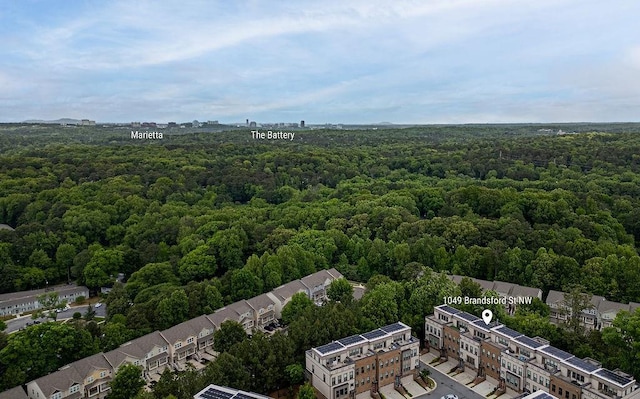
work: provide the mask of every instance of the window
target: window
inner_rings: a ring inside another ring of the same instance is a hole
[[[107,371],[101,371],[100,374],[100,378],[105,378],[107,375]]]
[[[187,343],[190,344],[194,342],[194,338],[193,337],[189,337],[187,340]]]
[[[89,376],[87,379],[87,384],[89,384],[93,382],[94,380],[93,376]]]
[[[556,388],[555,384],[552,384],[552,392],[556,392]]]
[[[183,345],[181,344],[183,343],[179,342],[175,344],[174,343],[174,348],[177,349],[181,347]]]
[[[77,384],[70,387],[69,392],[70,394],[75,393],[79,391],[79,387],[81,387]]]
[[[559,387],[558,390],[558,394],[561,395],[562,395],[563,391],[562,388]]]

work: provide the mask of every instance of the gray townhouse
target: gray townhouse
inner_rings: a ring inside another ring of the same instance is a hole
[[[327,300],[326,290],[332,281],[333,281],[344,276],[334,268],[322,270],[302,278],[300,280],[307,289],[307,293],[310,299],[311,299],[318,305]]]
[[[213,345],[213,335],[215,331],[215,327],[212,321],[208,317],[204,315],[184,322],[165,330],[160,333],[164,339],[168,342],[170,362],[175,370],[184,370],[188,362],[192,360],[199,360],[203,358],[209,360],[213,359],[213,353],[211,348],[209,354],[205,351]]]
[[[254,323],[255,329],[264,330],[266,326],[272,323],[276,320],[276,303],[269,295],[265,293],[250,299],[245,302],[253,309]]]
[[[10,293],[0,294],[0,316],[11,315],[19,315],[25,312],[36,310],[42,307],[38,301],[38,297],[44,294],[52,292],[58,293],[59,299],[68,303],[72,303],[80,296],[89,297],[89,292],[88,287],[72,285],[62,285],[60,286],[54,286],[47,289],[42,289]]]
[[[275,315],[279,320],[282,316],[282,310],[295,294],[301,292],[308,296],[307,287],[299,280],[295,280],[280,286],[276,288],[267,294],[275,303]]]

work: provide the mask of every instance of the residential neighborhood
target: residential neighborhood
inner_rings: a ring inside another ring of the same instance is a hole
[[[601,363],[589,358],[583,359],[550,345],[549,341],[539,337],[529,337],[500,324],[493,323],[488,325],[480,318],[446,305],[436,306],[433,314],[425,319],[426,343],[436,362],[444,362],[453,358],[456,371],[471,370],[475,375],[475,385],[488,379],[497,393],[510,393],[512,397],[525,393],[542,391],[561,399],[582,399],[640,398],[640,392],[637,381],[630,375],[619,370],[612,370],[602,367]]]
[[[227,320],[235,320],[243,326],[248,335],[257,330],[268,332],[266,327],[281,317],[281,310],[296,292],[303,292],[318,305],[322,304],[327,298],[326,290],[332,281],[344,277],[336,269],[320,270],[302,279],[293,281],[277,288],[272,292],[246,300],[239,301],[222,308],[211,314],[199,316],[162,331],[155,331],[123,344],[116,349],[79,360],[63,367],[57,371],[26,384],[26,395],[31,399],[41,399],[88,398],[103,399],[109,394],[110,388],[109,384],[120,367],[126,364],[132,364],[142,368],[144,378],[148,383],[157,382],[166,368],[176,371],[184,370],[189,362],[194,368],[202,368],[202,359],[213,360],[217,354],[212,349],[214,332]],[[0,399],[9,398],[10,392],[0,393]],[[11,395],[19,395],[21,389],[11,389]],[[85,291],[72,289],[73,293]]]

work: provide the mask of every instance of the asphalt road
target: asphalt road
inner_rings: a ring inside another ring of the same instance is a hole
[[[438,399],[445,395],[453,393],[460,399],[486,399],[485,397],[475,392],[468,387],[456,381],[427,364],[421,361],[421,368],[427,368],[431,372],[430,377],[438,384],[435,390],[423,395],[418,396],[417,398],[434,398]]]
[[[30,325],[34,325],[34,320],[29,316],[13,319],[6,322],[7,326],[6,333],[11,333],[17,331]],[[67,310],[61,312],[57,314],[57,320],[69,319],[72,318],[75,312],[79,312],[83,314],[87,311],[88,305],[82,305],[80,306],[74,306]],[[106,305],[104,304],[98,308],[94,308],[97,317],[106,317]],[[47,318],[41,318],[36,320],[42,323],[47,322]]]

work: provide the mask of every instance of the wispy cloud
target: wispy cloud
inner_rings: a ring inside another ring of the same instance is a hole
[[[57,4],[18,2],[0,12],[0,39],[5,44],[0,50],[0,122],[36,117],[55,118],[63,116],[86,117],[103,121],[219,119],[225,121],[251,119],[266,121],[295,120],[348,122],[487,122],[569,120],[635,120],[640,102],[640,41],[634,17],[640,10],[640,3],[628,0],[607,4],[593,0],[541,0],[536,2],[505,0],[406,0],[295,2],[244,1],[134,2],[124,0],[101,3],[71,3]]]

